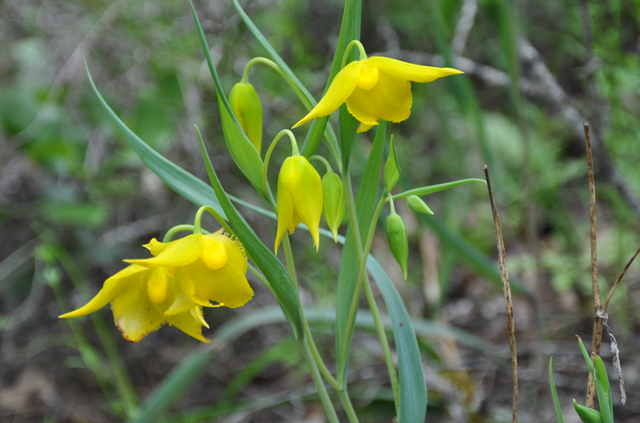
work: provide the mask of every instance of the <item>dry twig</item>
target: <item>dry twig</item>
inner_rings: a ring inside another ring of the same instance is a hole
[[[599,354],[601,344],[603,328],[602,309],[598,278],[597,255],[596,226],[596,206],[595,187],[591,146],[590,129],[588,122],[583,122],[587,158],[590,198],[590,235],[591,257],[592,281],[592,290],[595,310],[591,349],[591,354]],[[595,402],[595,387],[592,375],[589,373],[587,394],[585,407],[594,408]]]
[[[517,358],[515,328],[513,313],[513,308],[509,278],[506,260],[506,255],[502,233],[496,206],[491,184],[487,165],[484,165],[484,171],[488,189],[492,209],[497,241],[497,247],[499,255],[499,262],[505,302],[511,354],[513,393],[513,403],[512,422],[517,423],[518,409],[518,389]]]

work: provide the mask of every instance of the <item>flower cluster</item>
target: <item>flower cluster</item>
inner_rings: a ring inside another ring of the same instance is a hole
[[[253,292],[246,279],[247,261],[243,246],[221,230],[209,235],[193,234],[171,242],[163,243],[153,239],[145,246],[154,257],[146,259],[126,260],[130,265],[105,281],[103,288],[83,307],[60,316],[64,318],[80,317],[96,311],[111,302],[115,322],[125,339],[135,343],[167,323],[203,342],[210,342],[202,333],[202,326],[209,327],[203,317],[202,307],[239,307],[247,303],[253,296]]]

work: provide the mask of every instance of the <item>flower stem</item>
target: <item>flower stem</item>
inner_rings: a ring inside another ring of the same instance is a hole
[[[331,423],[339,423],[339,421],[334,407],[331,401],[317,366],[312,356],[309,346],[307,342],[301,341],[300,344],[304,357],[309,367],[312,378],[317,388],[320,399],[328,418]]]
[[[169,230],[167,232],[164,237],[162,243],[166,243],[170,242],[173,236],[177,233],[183,231],[189,231],[193,232],[195,226],[187,224],[181,224],[183,225],[178,225],[173,227]]]

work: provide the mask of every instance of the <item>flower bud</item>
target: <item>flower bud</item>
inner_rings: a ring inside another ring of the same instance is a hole
[[[403,222],[400,216],[394,213],[387,217],[386,222],[386,231],[389,245],[393,254],[403,271],[404,278],[407,278],[408,246],[408,240],[406,230]]]
[[[415,195],[412,195],[407,198],[407,205],[413,210],[418,213],[430,215],[433,215],[434,213],[422,199]]]
[[[324,212],[325,220],[334,237],[334,239],[337,243],[337,232],[343,220],[346,208],[345,201],[344,190],[341,178],[335,172],[327,172],[322,179],[322,183],[324,203]]]
[[[229,96],[229,103],[240,125],[250,141],[255,147],[260,154],[262,140],[263,118],[263,111],[260,99],[255,89],[252,84],[240,82],[233,87]]]

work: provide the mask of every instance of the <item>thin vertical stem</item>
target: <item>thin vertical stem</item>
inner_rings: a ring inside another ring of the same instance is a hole
[[[506,309],[508,328],[511,354],[513,393],[513,403],[512,422],[517,423],[518,413],[518,389],[517,358],[515,328],[513,313],[513,308],[509,278],[506,260],[506,255],[502,233],[495,201],[490,180],[487,164],[484,169],[491,205],[497,241],[497,247],[499,255],[499,261]]]
[[[339,421],[334,407],[329,396],[321,375],[311,353],[309,346],[306,342],[300,342],[300,346],[302,350],[304,358],[308,365],[314,382],[317,388],[320,399],[328,418],[331,423],[339,423]]]
[[[585,120],[583,123],[587,159],[590,197],[590,236],[591,256],[592,286],[594,305],[594,323],[592,337],[591,351],[592,355],[600,353],[603,330],[602,309],[598,278],[596,224],[596,207],[595,186],[589,123]],[[585,405],[590,408],[594,408],[595,402],[595,386],[592,375],[589,373],[588,382],[588,387]]]

